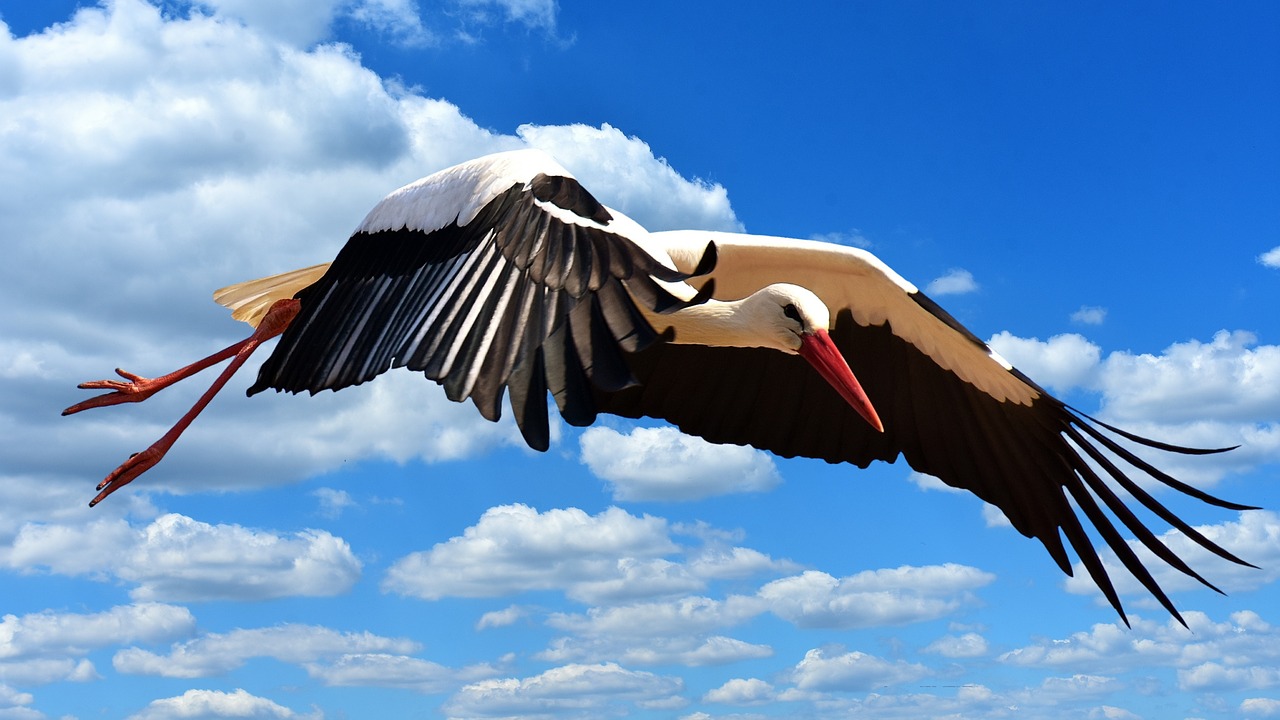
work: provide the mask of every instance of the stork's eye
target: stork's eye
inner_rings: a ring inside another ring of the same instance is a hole
[[[782,308],[785,316],[794,320],[799,323],[803,324],[799,311],[795,304],[791,304],[789,303]]]

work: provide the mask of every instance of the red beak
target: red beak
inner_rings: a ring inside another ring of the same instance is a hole
[[[880,432],[884,431],[883,425],[870,401],[842,355],[834,344],[826,330],[818,330],[812,334],[802,334],[799,352],[838,393],[874,428]]]

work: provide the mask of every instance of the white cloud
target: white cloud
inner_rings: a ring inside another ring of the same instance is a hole
[[[28,718],[35,720],[44,720],[45,715],[29,707],[34,701],[34,696],[29,693],[21,692],[5,684],[0,683],[0,711],[5,717],[20,718],[24,720]]]
[[[77,660],[70,658],[43,658],[20,661],[0,661],[0,675],[8,682],[23,686],[43,685],[58,682],[88,682],[102,679],[92,662],[83,658]]]
[[[269,26],[313,36],[340,12],[403,11],[401,2],[269,4],[224,0],[213,15],[166,16],[139,0],[119,0],[36,35],[4,39],[6,61],[24,92],[0,94],[0,207],[10,239],[0,277],[0,303],[26,311],[0,320],[0,396],[21,399],[0,409],[0,463],[10,475],[38,475],[41,489],[68,478],[100,477],[118,462],[155,439],[195,399],[198,379],[138,406],[105,409],[63,420],[47,411],[83,399],[74,386],[119,366],[154,376],[242,337],[245,330],[209,301],[209,291],[229,283],[330,259],[366,211],[388,191],[436,169],[486,153],[536,144],[573,155],[562,158],[602,200],[648,224],[738,228],[723,187],[684,179],[641,142],[610,127],[524,127],[515,135],[485,131],[447,102],[386,84],[348,49],[323,45],[304,52],[257,30]],[[468,407],[448,403],[434,385],[411,373],[391,373],[368,386],[315,397],[236,397],[257,367],[251,362],[159,466],[122,494],[289,483],[364,458],[444,460],[475,455],[497,445],[524,445],[511,422],[493,426]],[[59,283],[48,283],[18,268],[57,266]],[[75,451],[43,458],[22,449],[49,443]],[[248,26],[224,19],[234,13],[261,15]],[[532,4],[524,18],[542,17]]]
[[[1280,668],[1256,666],[1238,667],[1227,667],[1217,662],[1208,662],[1196,666],[1178,671],[1178,684],[1181,689],[1199,692],[1224,690],[1233,691],[1244,689],[1265,689],[1280,686]]]
[[[1108,705],[1102,705],[1090,712],[1090,718],[1100,718],[1104,720],[1142,720],[1142,716],[1136,714],[1123,708],[1116,707]]]
[[[209,719],[218,718],[245,718],[257,720],[314,718],[318,720],[324,716],[318,709],[314,713],[300,714],[271,700],[253,695],[238,688],[232,692],[194,689],[187,691],[180,696],[155,700],[139,712],[129,716],[129,720],[183,720],[195,718]]]
[[[1256,697],[1258,698],[1248,698],[1242,701],[1240,707],[1241,713],[1249,717],[1273,717],[1280,716],[1280,699]],[[1276,261],[1280,265],[1280,259]]]
[[[489,628],[495,628],[508,626],[513,624],[526,615],[526,610],[516,605],[512,605],[500,610],[487,612],[483,614],[476,624],[476,629],[481,630]]]
[[[1099,306],[1083,306],[1071,314],[1071,320],[1075,323],[1087,325],[1100,325],[1104,323],[1107,315],[1107,309]]]
[[[1171,618],[1161,623],[1131,616],[1132,630],[1118,623],[1101,623],[1065,638],[1043,638],[1031,645],[1004,653],[998,659],[1012,665],[1064,669],[1087,674],[1133,671],[1148,673],[1154,668],[1178,668],[1180,683],[1188,688],[1198,685],[1244,689],[1265,676],[1256,669],[1275,668],[1280,661],[1280,631],[1252,611],[1234,612],[1226,622],[1214,622],[1201,612],[1186,610],[1183,614],[1191,629],[1184,628]]]
[[[708,691],[703,698],[704,702],[711,702],[735,705],[745,705],[760,704],[774,699],[775,693],[774,687],[768,682],[755,678],[744,679],[736,678],[728,681],[719,687]]]
[[[599,128],[576,124],[565,126],[521,126],[516,132],[528,145],[545,150],[557,158],[603,203],[619,209],[652,231],[688,228],[695,229],[741,231],[742,226],[731,209],[726,189],[721,185],[700,180],[686,180],[662,158],[656,157],[648,145],[634,136],[629,137],[607,123]]]
[[[1276,268],[1280,268],[1280,246],[1278,246],[1264,253],[1258,257],[1258,262],[1268,267]]]
[[[239,667],[251,659],[265,657],[300,665],[347,655],[374,653],[406,653],[418,651],[419,646],[415,641],[399,638],[389,638],[367,633],[339,632],[328,628],[308,625],[288,624],[269,628],[239,629],[226,633],[208,633],[192,640],[174,644],[167,654],[159,654],[136,647],[119,650],[113,658],[113,666],[120,673],[180,678],[196,678],[220,675]]]
[[[166,514],[137,531],[122,520],[99,522],[82,527],[28,524],[17,535],[7,559],[10,566],[21,568],[47,567],[53,573],[101,577],[107,573],[138,586],[129,593],[136,600],[264,599],[278,597],[332,595],[348,590],[360,576],[361,566],[346,542],[324,531],[306,530],[287,537],[234,525],[210,525],[179,514]],[[95,548],[95,552],[83,553],[85,547]]]
[[[674,565],[660,559],[678,549],[669,536],[665,519],[649,516],[637,517],[613,507],[591,517],[577,508],[547,510],[543,513],[522,504],[489,508],[474,527],[428,551],[410,554],[394,563],[383,582],[383,589],[426,599],[437,599],[448,596],[491,597],[531,590],[562,588],[572,597],[593,597],[619,588],[602,587],[599,583],[659,583],[651,592],[669,592],[671,587],[687,588],[694,580],[684,578]]]
[[[0,660],[9,661],[24,659],[84,655],[91,650],[125,642],[160,642],[191,634],[195,628],[195,620],[187,608],[153,603],[142,603],[134,605],[118,606],[102,612],[89,614],[42,612],[18,616],[7,614],[0,621]]]
[[[487,665],[475,666],[458,671],[423,659],[383,653],[346,654],[330,663],[307,663],[305,667],[310,675],[320,679],[328,686],[355,686],[405,689],[426,694],[436,694],[456,688],[460,683],[472,681],[498,674],[495,669]]]
[[[757,594],[773,613],[801,627],[846,628],[879,626],[910,623],[942,617],[973,601],[971,591],[993,581],[996,576],[971,567],[953,564],[937,566],[913,567],[867,571],[840,579],[819,571],[808,571],[800,575],[772,581],[761,588]]]
[[[962,635],[946,635],[925,646],[922,651],[928,653],[935,653],[950,658],[969,658],[985,656],[988,652],[988,644],[985,638],[976,632],[970,632]]]
[[[990,339],[990,344],[1034,380],[1059,393],[1079,388],[1101,393],[1101,409],[1095,415],[1130,432],[1179,445],[1207,448],[1241,446],[1232,452],[1205,457],[1191,457],[1138,450],[1165,471],[1196,486],[1210,487],[1229,473],[1246,472],[1261,464],[1280,461],[1280,408],[1280,345],[1259,345],[1253,333],[1219,331],[1209,343],[1194,340],[1173,344],[1157,355],[1116,351],[1103,358],[1099,347],[1076,334],[1058,335],[1047,341],[1020,338],[1003,331]],[[1135,480],[1148,487],[1156,484],[1143,474],[1135,472]]]
[[[469,10],[473,18],[487,20],[490,10],[497,10],[506,22],[516,22],[534,28],[540,28],[552,32],[555,28],[558,8],[556,0],[456,0],[458,5]]]
[[[589,625],[583,624],[575,627],[585,633],[599,633],[582,637],[563,637],[554,639],[549,647],[536,655],[537,659],[549,662],[598,662],[613,660],[632,665],[679,665],[694,667],[722,665],[773,656],[773,650],[770,646],[750,643],[725,636],[696,634],[663,636],[662,630],[640,635],[627,631],[613,633],[600,631]],[[549,622],[554,626],[574,627],[573,620],[564,615]]]
[[[989,339],[988,344],[1011,363],[1037,383],[1061,394],[1078,387],[1087,389],[1096,386],[1101,354],[1101,349],[1080,335],[1072,333],[1054,336],[1047,341],[1041,341],[1037,338],[1021,338],[1003,330]]]
[[[358,505],[347,491],[324,487],[316,489],[311,494],[319,501],[319,515],[328,518],[337,518],[348,508]]]
[[[931,281],[926,288],[926,293],[931,296],[939,296],[965,294],[977,291],[979,287],[971,272],[957,267],[948,271],[943,275]]]
[[[335,20],[346,0],[278,0],[266,3],[249,0],[196,0],[196,4],[204,6],[214,11],[216,17],[233,19],[253,28],[278,37],[293,44],[304,47],[327,37],[331,23]]]
[[[687,702],[680,696],[684,683],[678,678],[625,669],[614,662],[593,665],[573,664],[557,667],[533,677],[486,680],[464,686],[445,703],[444,710],[452,716],[469,717],[541,716],[572,717],[597,717],[638,707],[669,710],[683,706]]]
[[[775,486],[782,481],[769,455],[753,448],[735,445],[718,445],[682,433],[673,427],[635,428],[625,435],[606,427],[590,427],[580,436],[581,458],[594,474],[611,484],[614,499],[629,501],[658,500],[691,500],[737,492],[761,492]]]
[[[736,625],[761,613],[767,608],[755,597],[731,595],[722,600],[697,596],[685,597],[670,601],[643,603],[612,607],[592,607],[584,614],[553,613],[548,620],[548,626],[585,636],[608,638],[615,641],[669,637],[698,637],[718,628]]]
[[[823,649],[815,649],[807,652],[791,673],[793,683],[799,690],[826,691],[864,691],[911,681],[929,675],[930,671],[922,665],[900,661],[891,661],[856,651],[829,657]]]
[[[1280,345],[1258,345],[1258,338],[1253,333],[1218,331],[1209,343],[1193,340],[1171,345],[1159,356],[1113,352],[1106,361],[1102,379],[1104,392],[1103,409],[1107,416],[1121,420],[1148,421],[1158,419],[1167,423],[1215,420],[1249,423],[1273,421],[1280,410]]]
[[[435,33],[426,28],[413,0],[364,0],[355,4],[350,10],[350,17],[408,46],[424,45],[436,40]]]

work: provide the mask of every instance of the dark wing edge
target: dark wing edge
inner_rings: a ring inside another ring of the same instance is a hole
[[[657,281],[678,282],[692,276],[664,266],[625,236],[609,230],[610,213],[572,178],[540,175],[528,183],[516,183],[490,201],[464,226],[455,221],[430,233],[404,228],[353,235],[321,279],[297,294],[302,309],[262,367],[250,395],[268,388],[291,392],[333,390],[361,384],[394,367],[408,367],[443,385],[451,401],[471,399],[485,419],[498,420],[504,391],[508,390],[518,426],[530,447],[546,451],[550,440],[545,394],[550,391],[567,423],[588,426],[596,417],[591,387],[615,390],[634,383],[622,354],[646,348],[659,337],[637,308],[637,301],[657,312],[668,312],[705,299],[706,293],[685,301],[673,295]],[[710,245],[696,273],[706,273],[715,263],[715,250]]]
[[[1199,454],[1224,451],[1185,448],[1152,441],[1098,422],[1044,392],[1030,405],[999,401],[956,377],[885,326],[859,326],[847,310],[839,313],[831,333],[885,424],[885,433],[876,433],[799,358],[770,350],[654,344],[628,357],[639,385],[599,395],[600,410],[624,416],[664,418],[690,433],[714,442],[752,445],[784,457],[805,456],[866,467],[874,460],[893,462],[901,454],[913,469],[975,494],[999,508],[1022,535],[1039,540],[1065,574],[1074,574],[1063,537],[1125,624],[1130,623],[1114,585],[1072,501],[1129,572],[1184,626],[1184,619],[1112,521],[1116,517],[1145,547],[1172,567],[1218,591],[1174,553],[1141,521],[1101,476],[1109,477],[1145,508],[1212,553],[1237,564],[1253,567],[1198,532],[1139,486],[1117,460],[1181,492],[1220,507],[1241,511],[1255,508],[1221,500],[1172,478],[1098,429],[1114,431],[1123,438],[1169,452]]]

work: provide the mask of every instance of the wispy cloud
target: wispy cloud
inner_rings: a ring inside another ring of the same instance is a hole
[[[1083,306],[1071,314],[1071,321],[1078,324],[1091,325],[1101,325],[1105,321],[1107,313],[1107,309],[1099,306]]]

